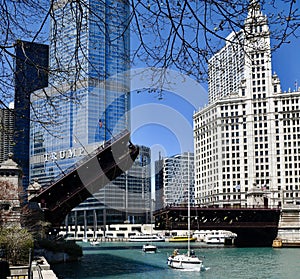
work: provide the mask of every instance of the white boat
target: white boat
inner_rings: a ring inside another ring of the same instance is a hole
[[[130,236],[130,237],[128,241],[131,242],[164,242],[165,240],[166,239],[162,237],[157,235],[149,235],[142,234],[138,235],[134,235]]]
[[[100,242],[96,240],[92,241],[90,241],[90,243],[92,246],[96,246],[100,244]]]
[[[232,241],[231,242],[232,244],[233,239],[237,236],[236,234],[229,231],[223,230],[213,230],[206,234],[204,238],[204,242],[208,244],[219,244],[224,245],[227,239]]]
[[[157,246],[152,244],[144,244],[142,248],[143,252],[148,253],[156,253],[157,251]]]
[[[196,256],[193,250],[191,252],[190,245],[190,239],[188,236],[188,249],[187,254],[180,254],[177,249],[175,250],[174,251],[172,255],[168,257],[167,262],[168,266],[175,269],[190,271],[201,271],[203,266],[203,262]],[[190,213],[190,186],[189,175],[190,177],[189,170],[189,152],[188,155],[188,235],[190,235],[190,218],[191,220]]]
[[[169,257],[167,262],[169,267],[176,269],[178,269],[190,271],[201,271],[203,264],[202,260],[201,260],[195,255],[193,251],[191,251],[186,254],[180,254],[179,255],[178,250],[174,250],[173,254]]]

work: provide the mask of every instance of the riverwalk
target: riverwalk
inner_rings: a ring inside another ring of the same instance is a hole
[[[51,268],[49,264],[45,258],[43,257],[39,257],[39,259],[32,262],[32,279],[57,279],[57,277]]]
[[[43,257],[38,257],[40,258],[36,259],[32,262],[31,269],[31,274],[30,279],[58,279],[58,278],[51,268],[49,264],[45,258]],[[29,267],[27,266],[14,266],[10,267],[10,271],[11,275],[6,279],[28,279]]]

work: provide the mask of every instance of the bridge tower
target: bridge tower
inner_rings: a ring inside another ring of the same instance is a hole
[[[22,171],[16,162],[12,160],[13,154],[9,152],[8,159],[1,164],[0,169],[0,225],[8,226],[20,226],[20,213],[21,207],[20,196],[22,189]]]

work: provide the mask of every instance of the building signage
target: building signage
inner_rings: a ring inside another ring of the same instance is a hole
[[[59,151],[55,152],[45,153],[44,156],[44,161],[46,162],[51,161],[55,161],[59,160],[68,159],[85,155],[85,151],[83,147],[79,148],[75,148],[64,150]]]

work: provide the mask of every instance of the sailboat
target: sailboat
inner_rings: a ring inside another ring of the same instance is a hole
[[[176,269],[191,271],[201,271],[203,264],[202,260],[199,259],[195,254],[193,250],[191,252],[190,245],[190,241],[188,237],[188,249],[187,254],[180,254],[177,249],[175,249],[172,255],[168,257],[167,263],[169,267]],[[190,235],[190,186],[189,175],[190,177],[189,168],[189,152],[188,154],[188,235]]]

